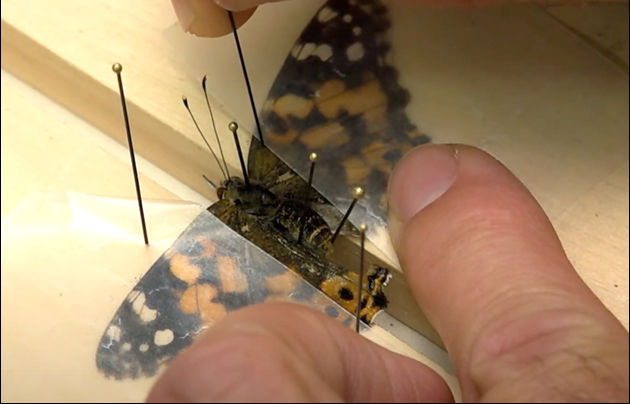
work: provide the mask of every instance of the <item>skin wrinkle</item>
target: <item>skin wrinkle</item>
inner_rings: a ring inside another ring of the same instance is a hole
[[[294,351],[298,354],[307,353],[309,362],[310,362],[316,365],[318,373],[323,380],[327,380],[330,378],[330,374],[324,369],[319,368],[319,362],[315,353],[311,351],[311,346],[301,344],[302,338],[297,341],[284,339],[285,343],[294,347]],[[326,339],[334,341],[334,338],[330,330],[324,327],[321,327],[321,323],[311,310],[303,310],[303,313],[301,313],[302,321],[308,321],[312,327],[307,327],[299,328],[300,332],[307,329],[316,329],[323,334],[323,338],[320,339],[322,342],[321,346],[325,347],[329,345],[323,343]],[[347,385],[346,380],[345,373],[341,371],[340,378],[334,378],[330,381],[336,391],[343,391],[343,386]],[[327,352],[325,356],[329,358],[339,358],[338,352],[339,348],[332,348],[337,345],[332,343],[330,352]],[[341,359],[341,363],[335,364],[343,366],[344,361]],[[297,342],[301,346],[295,346]],[[334,368],[338,368],[336,365]]]
[[[499,400],[508,395],[500,393],[504,388],[512,396],[515,386],[522,385],[531,389],[532,384],[541,386],[541,390],[536,390],[539,395],[554,389],[560,397],[567,397],[568,391],[573,394],[591,386],[588,382],[593,376],[586,377],[584,384],[584,368],[580,366],[576,355],[567,355],[566,345],[575,346],[578,351],[596,351],[601,354],[602,339],[605,339],[605,332],[595,320],[585,317],[581,311],[575,310],[569,313],[565,309],[544,313],[546,320],[539,321],[540,312],[525,319],[519,319],[494,336],[478,336],[484,343],[491,347],[494,341],[511,334],[521,337],[521,342],[494,353],[492,348],[477,348],[470,366],[471,379],[476,380],[481,391],[486,391],[486,394]],[[538,335],[525,335],[517,328],[523,324],[525,320],[535,328],[539,326]],[[579,340],[587,333],[594,333],[593,329],[598,334],[602,333],[604,338],[597,336],[594,340],[582,342],[583,347],[577,348]],[[585,397],[594,395],[585,391]],[[564,373],[574,371],[576,375]],[[579,381],[573,385],[573,380]],[[601,377],[600,371],[597,377]]]
[[[297,387],[297,396],[300,392],[306,392],[312,401],[324,391],[332,393],[328,387],[327,382],[322,386],[318,381],[326,381],[322,374],[318,371],[317,366],[310,367],[309,364],[316,364],[311,355],[309,347],[302,348],[296,346],[295,341],[287,340],[282,333],[277,333],[273,331],[266,333],[266,336],[269,340],[269,349],[260,350],[256,347],[257,356],[262,356],[261,360],[255,361],[256,365],[267,363],[277,363],[281,366],[277,373],[282,374],[290,375],[293,380],[297,384],[293,385],[284,381],[278,387],[279,391],[286,385]],[[243,343],[243,347],[255,347],[261,344],[260,338],[254,338]],[[254,374],[267,374],[267,372],[254,372]],[[297,360],[296,358],[304,357],[307,356],[304,360]],[[269,393],[270,400],[274,395]],[[320,373],[313,376],[313,372]],[[286,371],[281,369],[286,367]],[[285,350],[289,347],[289,351]],[[278,358],[282,360],[277,361]]]
[[[594,394],[588,390],[593,383],[589,383],[590,377],[585,380],[583,368],[580,367],[575,355],[568,355],[564,352],[559,352],[550,356],[538,355],[532,358],[530,366],[526,367],[519,372],[515,372],[513,377],[506,377],[492,385],[492,389],[487,392],[486,397],[494,397],[494,401],[502,401],[501,397],[513,396],[515,387],[523,391],[520,397],[527,401],[538,401],[540,396],[545,397],[545,401],[551,397],[549,393],[555,393],[558,402],[566,402],[567,397],[572,397],[575,402],[593,402]],[[611,395],[611,401],[616,396],[616,392]],[[504,364],[495,364],[490,366],[501,366]],[[605,380],[600,375],[599,380]],[[518,363],[518,358],[513,361]],[[602,398],[601,392],[598,397]]]
[[[340,391],[346,380],[333,377],[331,381],[330,373],[319,367],[320,363],[317,359],[317,354],[330,358],[336,358],[339,356],[332,350],[324,354],[320,353],[311,352],[313,347],[301,343],[305,340],[309,338],[302,338],[292,339],[286,338],[285,333],[272,331],[268,334],[280,342],[280,355],[285,359],[289,357],[291,362],[296,366],[306,363],[314,365],[311,370],[307,367],[306,369],[295,369],[303,372],[314,371],[331,391]],[[297,327],[297,332],[301,333],[305,330],[317,330],[328,335],[327,329],[321,327],[319,322],[315,319],[312,312],[301,307],[291,307],[300,313],[295,313],[301,320],[303,326],[305,322],[309,322],[312,327],[304,326]],[[313,390],[314,387],[308,384],[309,377],[304,377],[299,380],[304,390]],[[316,338],[320,341],[319,348],[328,347],[324,338]],[[315,392],[309,391],[312,396],[317,397],[317,388]],[[296,361],[295,358],[303,357],[305,359],[301,361]],[[282,347],[291,349],[290,355]],[[327,367],[337,368],[329,364]],[[312,377],[315,382],[318,378]],[[252,342],[258,343],[256,340]]]
[[[536,262],[537,255],[531,258],[535,261],[519,263],[504,257],[517,256],[518,247],[506,252],[502,250],[506,244],[516,246],[525,242],[523,249],[538,248],[538,246],[527,246],[531,241],[527,238],[524,242],[521,234],[513,234],[509,231],[504,232],[503,237],[497,237],[497,229],[482,229],[472,226],[461,229],[458,236],[450,239],[438,252],[434,248],[430,253],[425,249],[418,249],[414,247],[418,244],[423,245],[422,237],[416,236],[415,232],[407,233],[403,239],[409,240],[405,245],[406,249],[414,253],[407,253],[403,250],[402,256],[423,266],[428,267],[453,268],[451,272],[455,273],[456,266],[448,264],[451,261],[457,263],[462,261],[461,256],[472,256],[476,257],[475,261],[484,262],[496,262],[497,258],[491,257],[483,258],[489,254],[504,258],[501,261],[510,262],[510,266],[519,267],[536,266],[541,263]],[[459,223],[463,222],[478,223],[477,214],[481,215],[485,209],[481,208],[475,215],[465,217],[469,220],[453,219]],[[420,274],[409,274],[410,277],[422,276],[425,284],[431,284],[431,275],[427,278]],[[465,277],[468,272],[477,272],[487,270],[483,267],[476,271],[471,267],[461,274]],[[509,229],[513,226],[509,224],[504,224],[500,227]],[[433,311],[432,305],[426,305],[427,311]],[[408,261],[404,259],[403,266],[410,267]],[[507,237],[514,238],[514,242],[506,242]],[[564,261],[564,256],[560,256],[557,261]],[[469,241],[462,243],[461,238]],[[490,277],[496,279],[496,273]],[[422,296],[416,296],[422,302]],[[413,230],[415,226],[406,227]],[[433,259],[429,261],[427,255]],[[452,296],[453,300],[458,296]],[[486,292],[476,290],[480,293]]]
[[[358,391],[357,387],[367,385],[360,381],[362,376],[361,369],[356,367],[356,363],[352,361],[352,358],[357,358],[357,355],[364,355],[368,354],[373,357],[376,356],[379,362],[383,364],[383,360],[380,355],[376,355],[371,351],[357,351],[360,347],[354,344],[348,344],[346,339],[343,339],[343,335],[339,334],[335,335],[329,329],[324,329],[328,336],[333,342],[342,359],[342,364],[345,383],[343,383],[345,388],[343,396],[344,400],[349,401],[351,397],[362,397],[362,392]],[[371,398],[374,396],[371,391],[367,396]],[[366,384],[373,389],[371,382]],[[356,382],[346,382],[354,379]],[[370,362],[366,360],[365,362]]]

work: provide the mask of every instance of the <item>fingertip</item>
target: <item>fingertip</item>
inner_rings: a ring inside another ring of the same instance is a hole
[[[256,10],[256,5],[242,9],[232,10],[224,6],[219,1],[207,0],[171,0],[174,11],[182,29],[186,32],[199,37],[216,38],[232,33],[232,27],[228,15],[228,10],[233,11],[234,22],[237,29],[243,26],[252,16]]]
[[[392,173],[388,186],[388,195],[390,207],[401,221],[405,222],[412,218],[415,214],[436,200],[450,188],[457,176],[457,159],[456,150],[450,146],[431,144],[417,147],[404,156]]]

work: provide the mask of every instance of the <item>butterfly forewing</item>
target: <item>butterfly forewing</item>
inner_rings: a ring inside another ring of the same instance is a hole
[[[319,154],[318,171],[312,184],[329,201],[341,211],[346,210],[352,200],[349,190],[358,185],[366,189],[366,195],[350,218],[358,218],[367,223],[372,231],[376,231],[386,223],[387,213],[385,196],[389,175],[400,158],[413,147],[431,141],[426,135],[421,134],[404,112],[411,98],[409,92],[399,84],[397,70],[386,61],[392,50],[386,38],[391,25],[387,7],[380,0],[329,0],[320,9],[299,37],[284,63],[261,110],[261,121],[266,143],[272,151],[303,177],[308,176],[308,166],[304,164],[304,157],[315,151]]]

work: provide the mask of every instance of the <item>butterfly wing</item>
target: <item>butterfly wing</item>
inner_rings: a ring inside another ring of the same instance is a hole
[[[304,159],[313,151],[320,155],[313,186],[338,209],[345,210],[352,200],[350,188],[361,185],[366,191],[366,198],[358,204],[353,217],[365,219],[372,229],[385,223],[387,210],[385,196],[389,175],[397,161],[412,147],[429,142],[429,138],[419,132],[404,112],[410,100],[409,92],[399,84],[397,70],[386,62],[391,49],[386,39],[390,24],[387,7],[378,0],[329,0],[319,10],[298,39],[281,69],[263,106],[260,116],[267,145],[285,162],[303,177],[308,176],[308,167]]]
[[[154,376],[184,349],[190,345],[201,332],[221,319],[229,312],[264,301],[290,301],[308,305],[348,324],[351,316],[293,272],[233,231],[210,213],[203,211],[178,238],[174,243],[154,264],[128,295],[116,312],[100,340],[96,354],[96,366],[104,376],[120,380]]]

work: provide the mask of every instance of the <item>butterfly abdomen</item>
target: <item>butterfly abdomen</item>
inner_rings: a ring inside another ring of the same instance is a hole
[[[285,230],[293,241],[300,241],[306,246],[315,250],[315,252],[326,254],[332,252],[332,232],[328,224],[317,212],[301,203],[293,200],[285,200],[279,206],[274,216],[274,222]],[[300,232],[302,233],[300,240]]]

